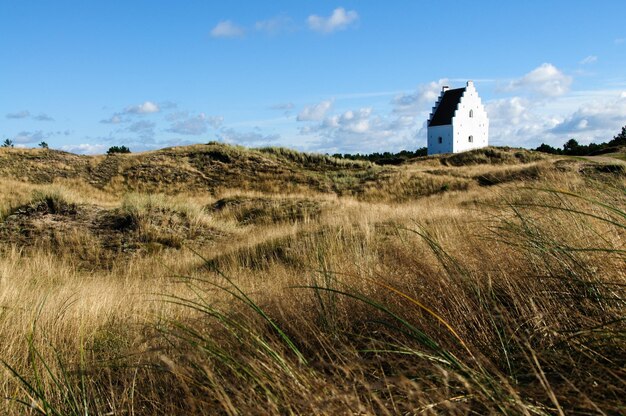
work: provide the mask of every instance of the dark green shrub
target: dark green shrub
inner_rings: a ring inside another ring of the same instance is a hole
[[[113,146],[108,149],[107,154],[109,155],[117,153],[124,154],[131,153],[130,149],[128,147],[124,146]]]

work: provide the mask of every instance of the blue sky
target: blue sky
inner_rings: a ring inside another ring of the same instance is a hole
[[[32,147],[44,139],[51,147],[79,153],[101,153],[113,145],[126,145],[136,151],[215,140],[254,147],[270,145],[319,152],[366,152],[414,149],[425,145],[425,121],[442,85],[458,87],[473,78],[491,119],[490,142],[497,145],[533,147],[543,142],[558,146],[571,137],[583,142],[609,140],[626,122],[626,1],[457,1],[439,2],[413,1],[225,1],[18,1],[0,0],[0,139],[10,138],[19,146]]]

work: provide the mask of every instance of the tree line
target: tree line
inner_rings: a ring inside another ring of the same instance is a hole
[[[344,153],[346,154],[335,153],[330,156],[341,159],[370,161],[370,162],[381,165],[398,165],[409,159],[421,156],[427,156],[427,149],[425,146],[414,151],[407,150],[403,150],[397,153],[385,152],[381,153],[377,152],[369,154],[359,154],[361,153],[352,154]]]
[[[573,139],[568,140],[561,148],[556,148],[543,143],[534,150],[546,153],[562,155],[580,156],[597,155],[616,151],[621,147],[626,145],[626,126],[623,126],[620,134],[618,134],[610,141],[598,144],[599,143],[591,143],[587,145],[580,145],[577,140]]]

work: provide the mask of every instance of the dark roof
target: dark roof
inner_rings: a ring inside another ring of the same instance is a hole
[[[465,88],[460,88],[456,89],[450,89],[445,91],[440,103],[430,121],[429,126],[448,125],[452,123],[452,119],[462,96],[465,91]]]

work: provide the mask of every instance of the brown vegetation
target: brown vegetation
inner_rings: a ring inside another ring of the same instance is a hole
[[[0,384],[2,414],[461,414],[620,414],[626,408],[626,292],[626,219],[625,178],[623,170],[574,159],[548,157],[513,149],[485,149],[460,155],[420,158],[400,166],[382,167],[279,149],[250,150],[214,144],[131,155],[85,157],[44,150],[0,149],[0,293],[0,358],[4,366]]]

